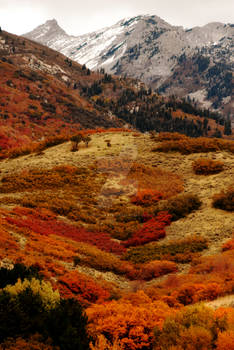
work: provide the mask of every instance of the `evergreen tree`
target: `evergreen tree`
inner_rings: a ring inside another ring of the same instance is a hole
[[[224,134],[227,135],[231,135],[232,133],[231,123],[230,116],[228,116],[224,123]]]

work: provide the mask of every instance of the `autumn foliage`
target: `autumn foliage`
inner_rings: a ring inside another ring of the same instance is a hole
[[[74,272],[67,273],[59,278],[58,283],[59,290],[62,297],[67,298],[74,298],[83,304],[88,305],[91,303],[100,303],[110,298],[110,295],[107,290],[104,289],[87,276],[76,271],[72,271]]]
[[[0,192],[4,193],[8,193],[18,191],[24,191],[32,189],[39,189],[56,188],[64,186],[67,184],[72,185],[78,185],[78,180],[76,175],[80,172],[87,173],[87,170],[83,169],[78,170],[78,168],[71,166],[65,165],[67,166],[61,166],[55,167],[51,169],[46,170],[32,169],[23,171],[19,174],[10,175],[2,178],[2,184],[0,188]]]
[[[195,160],[192,165],[195,173],[195,174],[202,175],[207,175],[214,174],[218,173],[222,171],[224,167],[224,163],[219,161],[215,161],[211,159],[202,158]]]
[[[158,136],[157,135],[156,140],[161,142],[164,141],[174,141],[183,140],[187,138],[187,136],[186,135],[175,132],[174,133],[166,132],[160,132]]]
[[[192,236],[178,240],[172,240],[166,243],[155,243],[147,244],[143,246],[129,248],[125,255],[126,259],[135,263],[141,263],[148,262],[152,260],[165,260],[174,261],[179,263],[183,263],[190,262],[198,253],[202,251],[208,247],[207,241],[205,238],[198,236]]]
[[[105,233],[89,232],[83,228],[79,228],[66,223],[60,220],[56,219],[55,215],[50,212],[31,209],[26,209],[16,208],[14,213],[23,215],[24,213],[24,218],[12,217],[6,217],[7,222],[16,226],[19,228],[25,228],[30,230],[38,234],[47,236],[52,235],[57,235],[71,239],[78,242],[84,242],[89,243],[98,247],[106,251],[110,251],[119,254],[123,253],[126,249],[116,242],[112,241],[109,235]]]
[[[150,242],[159,240],[160,238],[164,238],[166,234],[165,229],[166,226],[170,224],[170,222],[171,216],[166,212],[160,212],[156,217],[149,220],[144,223],[142,228],[141,228],[136,232],[133,235],[130,239],[124,242],[123,243],[125,247],[136,246],[142,245]]]
[[[161,195],[165,198],[169,198],[178,194],[183,191],[183,180],[181,176],[165,169],[160,167],[156,167],[156,168],[148,166],[135,162],[131,166],[127,175],[127,180],[131,182],[137,181],[138,185],[138,190],[140,193],[150,189],[152,196],[156,195],[156,198]]]
[[[37,55],[31,54],[37,44],[0,30],[0,44],[6,47],[14,46],[14,54],[1,49],[0,70],[0,157],[1,162],[0,192],[0,350],[216,350],[233,350],[234,328],[233,294],[234,290],[234,244],[229,225],[231,214],[211,209],[206,189],[210,188],[209,177],[190,176],[192,170],[199,175],[215,174],[225,170],[225,182],[218,175],[213,178],[218,194],[213,197],[213,207],[233,212],[233,188],[221,191],[229,180],[233,149],[233,140],[203,137],[193,138],[177,133],[141,134],[125,128],[108,128],[113,125],[122,126],[123,122],[114,117],[120,114],[129,123],[139,107],[138,117],[153,109],[171,114],[172,118],[168,125],[163,125],[160,113],[156,128],[163,128],[187,117],[186,125],[192,127],[196,134],[212,134],[215,121],[209,120],[209,129],[195,130],[202,118],[193,116],[179,110],[170,111],[171,98],[153,94],[131,79],[114,77],[98,72],[93,72],[45,47],[37,46]],[[62,71],[48,76],[41,64],[39,72],[25,67],[24,54],[36,66],[36,55],[50,64],[58,59],[70,81],[65,82]],[[188,192],[198,188],[201,182],[201,195]],[[215,309],[224,300],[230,307]],[[220,223],[212,222],[216,212]],[[223,133],[223,126],[217,126],[217,132]],[[222,228],[222,217],[228,218]],[[97,84],[100,92],[92,91]],[[107,114],[108,108],[112,110],[113,116]],[[177,109],[176,103],[174,99],[172,109]],[[203,155],[210,152],[220,152],[216,154]],[[224,163],[214,160],[224,158]],[[177,151],[183,155],[170,154]],[[192,154],[200,153],[197,158]]]
[[[191,306],[183,309],[174,315],[168,317],[165,322],[162,328],[156,327],[155,330],[155,343],[154,350],[171,349],[208,350],[214,349],[216,344],[221,347],[216,349],[233,349],[232,344],[230,348],[225,345],[222,347],[221,343],[226,333],[227,339],[223,344],[231,344],[233,332],[229,330],[222,334],[221,332],[228,329],[229,325],[225,322],[225,318],[216,319],[214,311],[206,306],[199,305],[197,306]]]
[[[156,214],[161,211],[166,211],[171,215],[172,221],[178,220],[179,219],[185,217],[190,214],[190,213],[199,209],[202,203],[197,195],[191,193],[187,193],[185,194],[183,193],[178,195],[170,198],[168,200],[159,202],[155,207],[155,214]]]
[[[167,274],[176,272],[178,269],[175,263],[170,261],[162,260],[154,260],[147,263],[137,266],[135,269],[129,270],[128,275],[127,273],[128,278],[135,280],[140,280],[149,281],[153,279]]]
[[[140,292],[128,299],[123,299],[117,302],[113,301],[100,305],[95,305],[90,307],[86,311],[89,321],[89,329],[90,335],[96,337],[102,334],[104,335],[113,343],[115,339],[119,340],[120,344],[124,349],[128,350],[151,348],[153,343],[153,330],[156,325],[161,327],[166,316],[170,314],[171,312],[170,308],[165,304],[161,302],[155,302],[151,303],[149,298],[142,292]]]
[[[233,238],[229,240],[223,245],[223,248],[222,246],[223,251],[230,250],[234,250],[234,238]]]
[[[131,198],[131,202],[136,205],[146,206],[150,206],[156,203],[161,199],[163,198],[163,196],[160,192],[147,189],[143,190],[140,190],[136,195]]]
[[[180,176],[160,167],[154,168],[131,160],[127,158],[104,158],[96,162],[96,169],[100,172],[110,174],[114,172],[115,173],[124,175],[126,177],[120,183],[124,185],[133,183],[133,184],[137,183],[138,187],[137,197],[139,194],[141,198],[144,195],[157,198],[159,196],[163,195],[164,198],[168,198],[177,194],[183,191],[183,180]]]
[[[162,136],[159,140],[163,140],[158,146],[152,149],[153,152],[179,152],[182,154],[201,153],[205,153],[225,150],[234,153],[234,145],[233,141],[226,140],[214,138],[204,138],[206,137],[191,138],[186,136],[176,137],[175,138],[167,136],[164,141]]]
[[[234,350],[234,330],[227,330],[229,331],[220,332],[218,336],[217,343],[216,341],[217,349],[218,350]]]

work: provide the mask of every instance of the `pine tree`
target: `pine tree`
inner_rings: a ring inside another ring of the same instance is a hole
[[[227,135],[231,135],[232,133],[231,122],[229,114],[226,121],[225,119],[224,126],[224,134]]]

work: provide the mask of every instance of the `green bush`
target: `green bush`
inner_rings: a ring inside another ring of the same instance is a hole
[[[85,350],[89,349],[89,344],[90,340],[86,332],[87,318],[83,312],[83,310],[77,300],[73,299],[61,300],[50,308],[45,307],[42,298],[39,293],[34,293],[30,287],[14,295],[12,295],[5,291],[0,291],[0,343],[4,342],[7,338],[19,338],[17,337],[27,338],[35,334],[40,334],[45,339],[51,338],[53,345],[57,345],[62,350]]]
[[[37,266],[33,266],[27,267],[22,264],[15,264],[13,269],[1,268],[0,269],[0,288],[4,288],[7,285],[14,285],[20,277],[21,280],[26,279],[24,278],[30,279],[34,277],[38,279],[42,279],[39,273],[39,269]]]

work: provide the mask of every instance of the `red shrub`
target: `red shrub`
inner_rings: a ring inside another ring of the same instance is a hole
[[[171,216],[166,212],[160,212],[157,216],[156,218],[153,218],[143,224],[143,227],[133,234],[133,236],[128,240],[124,242],[123,243],[125,247],[136,246],[145,244],[150,242],[159,240],[160,238],[164,238],[166,234],[165,231],[165,226],[169,225],[170,223]]]
[[[61,296],[65,298],[76,298],[81,302],[86,304],[89,303],[102,302],[110,297],[110,295],[108,291],[104,289],[96,283],[92,278],[78,272],[74,271],[67,273],[63,276],[59,278],[58,283],[59,288]]]
[[[15,212],[16,213],[20,211],[20,213],[24,212],[25,217],[20,219],[15,217],[8,217],[6,218],[9,223],[21,227],[27,228],[31,230],[36,233],[43,235],[57,235],[69,238],[75,241],[81,242],[85,242],[96,246],[102,250],[119,254],[123,253],[125,250],[123,246],[116,242],[112,241],[110,236],[106,233],[94,232],[87,232],[84,228],[80,228],[68,224],[58,220],[53,216],[43,215],[44,211],[36,210],[20,209],[16,209]]]
[[[223,245],[222,250],[225,251],[230,250],[234,250],[234,238],[230,240]]]
[[[148,206],[152,205],[156,203],[161,199],[163,198],[163,195],[159,192],[155,190],[145,189],[144,190],[140,190],[136,195],[131,198],[131,202],[136,205],[147,206]]]

